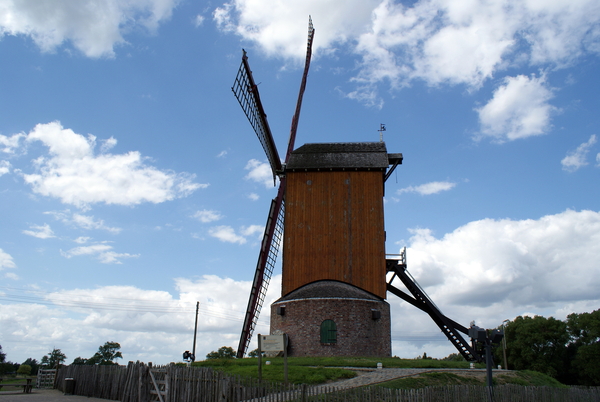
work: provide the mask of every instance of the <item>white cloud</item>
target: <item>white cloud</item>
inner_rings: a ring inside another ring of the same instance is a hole
[[[224,242],[243,244],[247,243],[245,237],[235,233],[235,231],[232,227],[224,225],[213,227],[209,229],[209,235],[218,239]]]
[[[12,256],[0,249],[0,271],[1,271],[8,268],[16,268],[16,264],[15,264],[13,259]]]
[[[299,16],[312,14],[316,29],[314,48],[316,56],[338,53],[348,45],[362,60],[354,80],[357,84],[357,91],[347,91],[353,98],[376,105],[381,102],[377,95],[376,85],[385,81],[393,88],[398,88],[416,81],[423,81],[432,86],[443,84],[463,84],[472,89],[478,88],[482,83],[508,67],[528,63],[533,66],[552,68],[575,62],[582,55],[600,52],[600,31],[596,28],[600,21],[600,8],[595,0],[585,0],[574,2],[569,0],[514,2],[508,0],[472,1],[424,0],[414,2],[409,6],[390,0],[354,1],[344,3],[300,0],[276,3],[266,0],[232,0],[215,11],[214,18],[221,30],[237,34],[246,40],[256,43],[267,55],[301,60],[304,54],[305,25]]]
[[[260,198],[258,194],[254,193],[250,193],[248,196],[249,199],[253,201],[257,201]]]
[[[30,236],[36,237],[41,239],[45,239],[52,238],[56,237],[48,224],[43,224],[45,225],[34,225],[30,226],[30,230],[24,230],[21,232]]]
[[[456,183],[449,182],[443,181],[445,182],[432,182],[424,184],[417,186],[411,186],[397,190],[397,194],[408,193],[417,193],[423,195],[427,195],[436,194],[443,191],[447,191],[455,187]]]
[[[70,258],[74,256],[80,256],[84,255],[95,256],[101,263],[110,264],[122,264],[121,259],[126,258],[135,258],[139,257],[139,254],[117,253],[113,251],[113,247],[105,243],[99,243],[86,246],[82,246],[71,249],[65,252],[61,250],[61,254],[66,258]],[[78,238],[82,240],[84,239]]]
[[[592,135],[588,141],[583,143],[579,145],[575,151],[568,152],[566,156],[561,161],[564,170],[571,172],[573,172],[584,166],[588,164],[586,160],[591,147],[596,143],[596,136]]]
[[[484,106],[477,110],[481,127],[481,136],[490,136],[498,142],[514,140],[544,134],[549,130],[551,113],[558,110],[547,102],[553,97],[552,91],[546,87],[545,76],[529,78],[523,75],[515,77],[508,77],[504,79],[504,84],[497,88],[494,92],[493,98]]]
[[[109,139],[105,140],[102,141],[102,143],[100,151],[102,153],[104,153],[108,151],[113,148],[117,144],[117,140],[115,138],[111,137]]]
[[[545,216],[537,220],[514,221],[507,219],[498,220],[486,219],[469,223],[438,239],[434,238],[429,230],[423,229],[413,231],[409,251],[409,269],[439,302],[465,306],[488,306],[498,303],[504,303],[507,309],[514,307],[545,308],[549,305],[558,306],[568,302],[598,299],[597,289],[600,284],[600,275],[596,268],[596,261],[600,253],[600,213],[592,211],[577,211],[568,210],[560,214]]]
[[[244,236],[248,237],[258,235],[259,240],[261,238],[263,234],[265,229],[264,226],[258,225],[251,225],[247,227],[242,227],[240,231]]]
[[[151,32],[155,31],[159,24],[170,18],[172,12],[179,0],[138,0],[134,1],[112,0],[91,0],[40,2],[36,0],[23,0],[19,1],[1,0],[0,5],[0,38],[4,35],[22,35],[29,36],[43,52],[51,52],[66,42],[70,42],[77,49],[89,57],[113,57],[115,46],[127,43],[123,37],[124,33],[132,31],[136,27],[143,27]]]
[[[250,281],[237,281],[212,275],[207,275],[195,280],[184,278],[175,278],[176,295],[161,291],[141,289],[131,286],[109,286],[96,288],[64,289],[52,293],[22,290],[29,299],[38,301],[31,304],[0,305],[0,335],[4,352],[14,361],[23,361],[30,356],[42,356],[54,347],[59,347],[67,356],[68,363],[78,356],[90,358],[107,339],[120,343],[124,361],[141,361],[162,364],[181,361],[182,352],[187,349],[194,331],[195,301],[199,301],[197,356],[200,360],[208,353],[225,345],[237,348],[251,285]],[[269,305],[280,296],[280,276],[274,276],[271,282],[255,333],[267,333],[269,324]],[[256,343],[253,339],[250,349],[256,348]],[[36,322],[35,326],[28,325],[32,321]]]
[[[15,134],[9,137],[0,134],[0,152],[10,154],[14,154],[16,150],[20,145],[19,143],[21,139],[25,137],[25,134],[19,133],[20,134]]]
[[[56,219],[61,221],[66,224],[76,226],[88,230],[105,230],[115,234],[121,233],[122,228],[106,226],[103,220],[95,220],[93,216],[84,215],[79,213],[71,213],[69,209],[62,211],[52,211],[44,212],[44,214],[52,215]]]
[[[223,216],[217,211],[212,210],[208,210],[204,209],[206,210],[197,211],[192,217],[204,223],[207,223],[219,220],[223,218]]]
[[[27,136],[27,142],[40,141],[49,148],[49,157],[39,157],[35,162],[37,166],[37,173],[23,174],[25,181],[38,194],[58,198],[64,203],[74,205],[80,208],[87,208],[89,204],[98,203],[126,205],[135,205],[144,202],[159,203],[186,196],[200,188],[206,188],[208,184],[193,183],[194,175],[159,170],[146,164],[144,159],[136,150],[125,154],[106,154],[94,155],[95,136],[85,137],[61,126],[58,121],[46,124],[38,124]]]
[[[11,164],[7,161],[3,160],[0,160],[0,176],[5,175],[3,174],[8,174],[10,171]]]
[[[193,21],[195,27],[199,27],[204,23],[205,17],[200,14],[197,14]]]
[[[269,164],[265,162],[261,162],[255,159],[250,159],[245,168],[245,169],[250,171],[245,178],[265,185],[268,189],[273,187],[273,176],[272,171]]]

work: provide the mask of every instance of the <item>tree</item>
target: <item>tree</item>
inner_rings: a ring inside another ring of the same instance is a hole
[[[541,316],[527,317],[518,316],[514,321],[508,323],[505,327],[505,333],[507,349],[507,357],[510,368],[518,370],[532,370],[544,373],[554,377],[558,377],[564,375],[568,369],[567,350],[567,344],[569,340],[566,323],[552,317],[546,318]],[[499,347],[497,353],[501,351]]]
[[[32,368],[30,365],[25,364],[21,364],[18,369],[16,373],[21,374],[27,376],[31,374]]]
[[[2,347],[0,344],[0,363],[4,363],[6,358],[6,354],[2,351]]]
[[[123,357],[119,350],[121,347],[119,343],[115,342],[107,342],[102,346],[100,346],[98,351],[89,359],[84,364],[109,365],[114,365],[118,364],[115,360]]]
[[[45,367],[50,369],[57,368],[67,359],[66,355],[59,349],[54,348],[51,352],[44,356],[41,361],[41,365]]]
[[[597,362],[600,356],[600,310],[596,310],[591,313],[571,314],[567,317],[568,332],[571,337],[571,341],[569,349],[572,360],[572,376],[576,378],[576,382],[581,385],[596,386],[600,385],[600,367]]]
[[[74,361],[70,364],[75,365],[87,365],[89,359],[84,358],[80,357],[78,357],[74,359]]]
[[[36,359],[29,358],[22,363],[24,365],[29,365],[31,368],[31,375],[37,375],[39,367],[39,364]]]
[[[222,346],[224,347],[219,348],[217,352],[213,351],[206,355],[206,359],[228,359],[235,358],[236,354],[236,353],[232,347]]]

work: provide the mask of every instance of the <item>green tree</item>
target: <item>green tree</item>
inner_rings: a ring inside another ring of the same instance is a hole
[[[22,363],[22,364],[31,366],[31,375],[37,375],[39,367],[39,364],[36,359],[30,358],[29,358]]]
[[[597,362],[600,358],[600,310],[596,310],[591,313],[571,314],[567,317],[567,325],[569,334],[571,337],[571,343],[569,347],[571,354],[572,360],[571,364],[572,368],[571,372],[577,383],[581,385],[596,386],[600,385],[600,367]]]
[[[232,347],[222,346],[224,347],[219,348],[218,351],[213,351],[206,355],[206,359],[227,359],[234,358],[236,357],[236,353]]]
[[[60,349],[54,348],[51,352],[44,356],[41,361],[41,365],[46,368],[52,369],[57,368],[66,360],[66,356]]]
[[[30,365],[25,364],[21,364],[18,369],[16,373],[21,374],[27,376],[31,374],[32,368]]]
[[[0,363],[4,363],[6,358],[6,354],[2,351],[2,347],[0,344]]]
[[[80,357],[78,357],[74,359],[74,361],[70,364],[75,365],[87,365],[89,359],[87,359]]]
[[[510,368],[518,370],[532,370],[544,373],[554,377],[558,377],[564,375],[568,369],[567,352],[567,344],[569,340],[566,323],[552,317],[546,318],[541,316],[527,317],[519,316],[505,326],[505,333],[507,349],[507,359]],[[502,353],[501,348],[498,348],[496,353]]]
[[[121,347],[119,343],[115,342],[106,342],[104,345],[100,346],[98,351],[91,358],[87,360],[87,364],[106,365],[114,365],[118,364],[115,360],[123,357],[119,350]]]

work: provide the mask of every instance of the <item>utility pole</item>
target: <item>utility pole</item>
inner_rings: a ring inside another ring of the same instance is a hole
[[[199,301],[197,301],[196,310],[195,322],[195,326],[193,342],[193,348],[192,352],[193,358],[192,362],[193,361],[195,360],[196,338],[197,334],[198,316],[199,306]]]

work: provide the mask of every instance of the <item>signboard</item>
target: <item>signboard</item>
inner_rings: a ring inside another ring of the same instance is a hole
[[[277,352],[285,350],[285,335],[281,334],[282,335],[260,335],[261,346],[261,350],[267,352]]]

